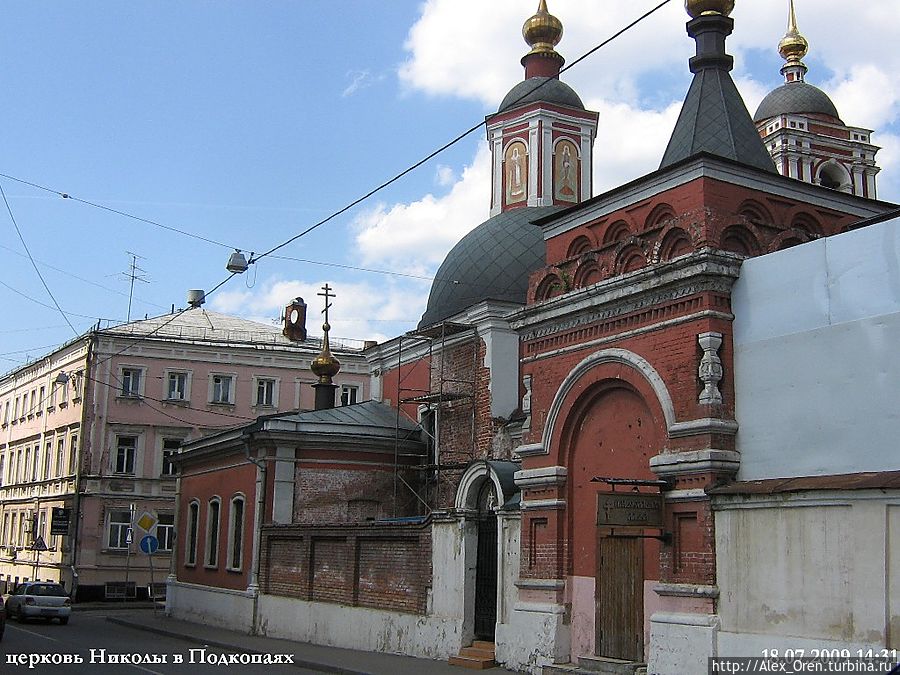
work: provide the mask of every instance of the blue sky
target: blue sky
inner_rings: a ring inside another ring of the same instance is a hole
[[[329,215],[484,118],[522,76],[521,24],[536,10],[537,0],[390,0],[242,0],[154,2],[8,0],[4,5],[2,140],[0,173],[224,244],[192,238],[1,177],[14,218],[49,287],[79,334],[98,322],[124,321],[128,307],[128,251],[135,253],[149,283],[135,283],[132,319],[183,307],[187,289],[209,289],[225,279],[229,247],[263,252]],[[431,274],[457,239],[488,216],[488,168],[480,131],[380,194],[278,252],[294,260],[269,257],[210,297],[207,308],[270,323],[296,294],[315,304],[315,289],[327,280],[335,288],[334,333],[345,338],[382,339],[413,327],[424,309]],[[683,3],[673,0],[664,9],[563,76],[602,117],[595,153],[595,193],[656,169],[689,82],[686,60],[694,49],[684,30]],[[830,93],[846,123],[875,129],[880,152],[879,198],[900,202],[899,127],[900,59],[895,50],[900,14],[897,0],[873,0],[849,12],[839,0],[795,0],[800,27],[811,43],[808,80]],[[74,337],[29,262],[4,205],[0,204],[0,295],[7,319],[0,324],[0,371],[6,371]],[[735,77],[752,113],[761,97],[781,82],[776,46],[786,27],[787,0],[738,0],[729,51],[736,57]],[[548,0],[567,30],[558,50],[571,61],[657,2],[599,3],[594,0]],[[322,265],[317,262],[397,272],[389,275]]]

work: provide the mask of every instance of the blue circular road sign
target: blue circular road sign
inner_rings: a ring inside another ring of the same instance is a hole
[[[139,546],[141,551],[149,555],[155,553],[159,547],[159,541],[154,535],[145,535],[140,541]]]

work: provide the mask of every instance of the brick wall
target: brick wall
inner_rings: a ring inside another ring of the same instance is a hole
[[[431,523],[375,523],[370,525],[334,527],[293,525],[264,527],[262,531],[260,583],[264,593],[322,602],[329,602],[424,615],[432,577],[431,560]]]

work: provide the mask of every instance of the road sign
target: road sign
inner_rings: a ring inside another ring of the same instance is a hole
[[[142,530],[149,533],[156,525],[158,520],[155,516],[148,512],[144,512],[140,518],[138,519],[137,524]]]
[[[158,539],[152,535],[145,535],[140,541],[139,546],[142,552],[150,555],[156,552],[159,547]]]
[[[31,547],[31,550],[38,551],[45,551],[49,550],[42,536],[38,536],[34,541]]]
[[[129,545],[132,543],[133,539],[133,528],[129,527],[128,529],[127,527],[126,534],[125,543]]]
[[[68,535],[69,531],[69,525],[70,521],[71,509],[60,507],[53,507],[52,511],[50,533],[52,535]]]

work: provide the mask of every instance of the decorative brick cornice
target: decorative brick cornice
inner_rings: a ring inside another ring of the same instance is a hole
[[[733,451],[709,449],[695,451],[685,452],[663,453],[651,458],[649,463],[652,471],[656,474],[663,477],[687,474],[711,472],[720,473],[736,473],[740,464],[740,453]]]
[[[567,468],[563,466],[552,466],[533,469],[529,469],[517,471],[514,476],[517,487],[524,488],[551,487],[565,485],[567,478]],[[541,451],[543,454],[543,448],[541,445]]]

